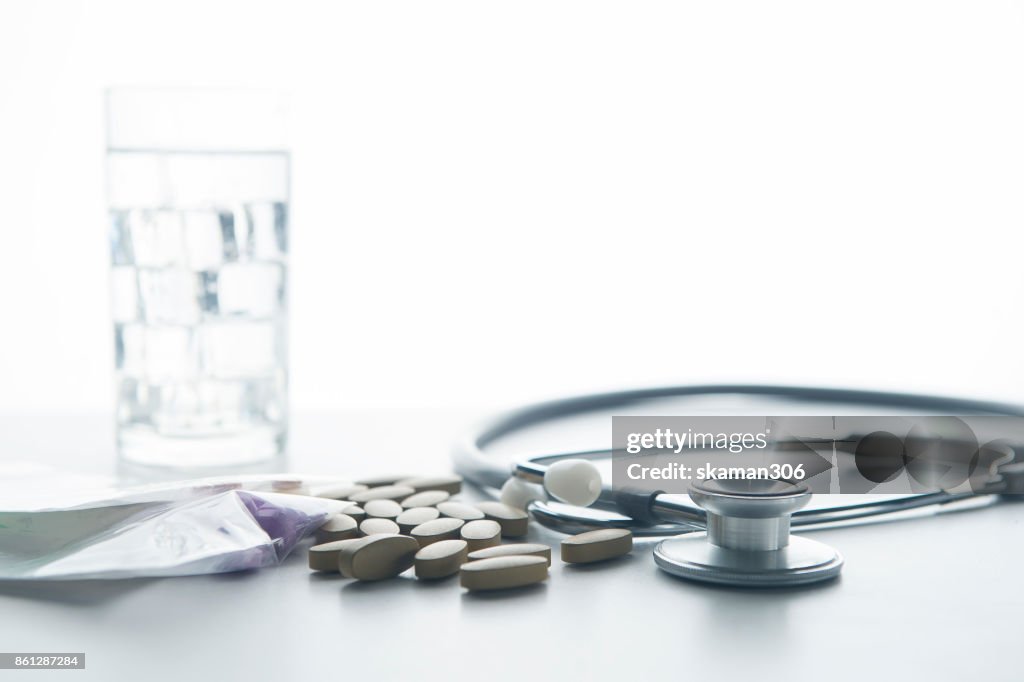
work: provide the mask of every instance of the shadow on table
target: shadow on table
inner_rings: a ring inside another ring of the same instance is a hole
[[[0,600],[5,597],[19,599],[45,601],[74,606],[90,606],[110,602],[166,580],[184,583],[191,581],[209,580],[227,582],[245,581],[255,579],[261,572],[256,569],[212,574],[203,574],[179,576],[126,578],[83,580],[0,580]]]
[[[9,598],[52,602],[72,606],[90,606],[115,600],[127,595],[161,579],[158,578],[134,578],[132,579],[103,580],[35,581],[0,581],[0,598]]]

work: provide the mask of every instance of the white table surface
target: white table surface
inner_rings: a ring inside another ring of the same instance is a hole
[[[301,549],[280,567],[242,574],[147,580],[52,583],[0,583],[0,652],[86,652],[85,671],[0,671],[1,679],[180,680],[238,680],[605,679],[774,679],[797,680],[933,679],[1022,680],[1024,668],[1020,654],[1024,597],[1024,503],[1005,503],[978,510],[861,527],[816,531],[814,537],[838,547],[848,561],[840,580],[822,586],[784,591],[733,590],[688,584],[656,570],[648,543],[639,543],[631,557],[592,567],[553,566],[548,585],[490,596],[466,593],[453,581],[425,585],[410,577],[366,585],[309,572]],[[382,412],[366,411],[294,417],[289,466],[293,471],[358,474],[398,470],[447,471],[448,444],[471,422],[470,415],[436,411]],[[0,460],[31,459],[88,472],[115,472],[109,417],[0,417]],[[558,536],[535,527],[529,540],[556,543]]]

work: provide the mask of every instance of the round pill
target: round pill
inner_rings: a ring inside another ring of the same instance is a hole
[[[427,490],[422,492],[416,493],[401,501],[402,508],[432,507],[447,500],[451,496],[448,492],[440,490]]]
[[[510,544],[498,545],[470,552],[468,556],[469,561],[473,561],[497,557],[521,555],[526,556],[539,556],[545,558],[549,567],[551,563],[551,548],[546,545],[537,543],[516,543]]]
[[[442,540],[459,539],[460,528],[465,524],[461,519],[449,518],[440,518],[428,521],[413,528],[410,534],[422,547]]]
[[[504,589],[518,587],[540,582],[548,578],[548,563],[543,557],[518,555],[484,559],[463,564],[460,569],[460,584],[471,591]]]
[[[352,504],[341,510],[342,513],[351,517],[358,523],[364,521],[367,515],[364,509],[358,505]]]
[[[459,502],[447,501],[438,504],[437,507],[442,516],[461,519],[465,521],[479,520],[485,518],[484,513],[475,507]]]
[[[362,534],[368,536],[379,534],[398,534],[400,530],[399,526],[391,519],[378,518],[370,517],[359,524],[359,529]]]
[[[459,493],[462,485],[462,477],[452,474],[453,475],[430,476],[411,477],[400,480],[397,484],[410,486],[418,492],[429,490],[441,490],[447,492],[452,495]]]
[[[566,459],[551,464],[544,473],[544,486],[547,491],[556,498],[569,504],[586,507],[596,501],[602,491],[602,478],[600,472],[594,464],[588,460],[582,459]]]
[[[586,532],[567,538],[561,542],[561,557],[563,562],[570,563],[588,563],[606,560],[627,554],[633,549],[633,535],[628,529],[601,529]]]
[[[352,543],[359,542],[361,538],[351,539],[329,542],[312,546],[309,550],[308,557],[309,568],[316,571],[333,572],[338,572],[338,565],[340,550],[344,547]]]
[[[486,518],[497,522],[501,525],[503,537],[520,537],[528,534],[529,516],[526,512],[496,501],[479,502],[476,507],[483,512]]]
[[[392,500],[382,499],[368,501],[363,507],[368,517],[395,519],[402,511],[402,508],[400,504]]]
[[[461,538],[467,542],[469,547],[469,551],[475,551],[500,544],[501,538],[501,527],[497,522],[489,520],[475,520],[467,523],[461,528],[460,533]]]
[[[321,543],[343,540],[359,536],[356,520],[345,514],[336,514],[319,527],[315,534],[316,540]]]
[[[416,507],[402,512],[395,520],[399,527],[401,532],[407,534],[412,531],[412,529],[421,524],[439,518],[440,513],[435,507]]]
[[[458,572],[461,565],[466,562],[468,549],[466,541],[461,540],[442,540],[419,549],[414,558],[415,573],[418,578],[425,579],[436,579],[453,575]]]
[[[357,480],[355,483],[370,488],[393,485],[404,479],[411,478],[411,474],[385,474],[383,475],[371,476]]]
[[[365,491],[350,496],[348,500],[361,505],[372,500],[383,499],[397,501],[410,496],[415,492],[411,487],[399,485],[372,487]]]
[[[394,577],[411,567],[419,547],[415,540],[407,536],[394,534],[379,534],[363,538],[340,549],[338,560],[339,570],[344,576],[366,581],[380,580]]]
[[[316,492],[317,497],[340,500],[346,499],[351,495],[359,493],[368,489],[366,485],[352,484],[342,484],[326,487]]]

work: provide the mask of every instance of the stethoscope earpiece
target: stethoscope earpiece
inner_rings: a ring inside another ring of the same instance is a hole
[[[546,491],[558,500],[568,504],[584,507],[589,507],[598,499],[602,491],[602,477],[597,467],[590,461],[583,459],[565,459],[550,464],[545,471],[543,479]]]

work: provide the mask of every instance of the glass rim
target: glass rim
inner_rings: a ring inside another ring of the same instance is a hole
[[[179,152],[241,152],[274,153],[287,152],[287,91],[263,87],[214,87],[141,85],[137,86],[114,86],[103,89],[106,148],[108,152],[125,151]]]

